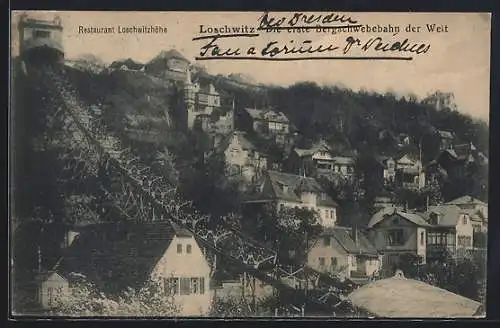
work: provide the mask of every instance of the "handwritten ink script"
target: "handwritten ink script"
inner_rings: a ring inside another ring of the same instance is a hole
[[[292,13],[284,15],[274,16],[266,12],[258,18],[256,26],[243,25],[239,26],[212,26],[200,25],[198,36],[193,37],[193,41],[200,42],[200,51],[197,60],[232,59],[265,60],[305,60],[328,59],[353,59],[412,60],[417,56],[426,55],[431,49],[431,43],[412,38],[412,34],[419,36],[425,33],[448,33],[448,26],[434,23],[416,26],[409,24],[402,26],[395,24],[364,24],[358,19],[348,15],[335,13],[320,14]]]

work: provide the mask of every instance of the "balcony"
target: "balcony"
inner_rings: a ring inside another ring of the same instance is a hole
[[[369,278],[365,271],[355,270],[350,272],[350,277],[356,279],[365,279]]]

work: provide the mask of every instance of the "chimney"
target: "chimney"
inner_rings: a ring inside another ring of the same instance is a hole
[[[42,247],[38,246],[37,254],[38,266],[38,273],[41,273],[42,269],[42,263],[41,248]]]

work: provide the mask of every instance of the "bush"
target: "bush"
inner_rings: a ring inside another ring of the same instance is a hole
[[[56,307],[50,311],[52,315],[65,316],[174,316],[179,315],[181,308],[175,304],[173,297],[167,295],[161,285],[150,280],[144,287],[139,290],[130,289],[116,297],[109,297],[98,290],[95,285],[83,279],[79,279],[74,285],[69,295],[64,295],[57,300]]]

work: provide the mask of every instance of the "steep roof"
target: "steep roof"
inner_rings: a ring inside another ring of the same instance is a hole
[[[147,281],[153,269],[167,249],[175,236],[186,237],[191,235],[188,231],[181,229],[170,223],[125,223],[112,223],[99,225],[94,228],[79,235],[67,251],[57,268],[57,272],[69,277],[72,273],[82,274],[92,281],[105,292],[112,293],[120,292],[128,287],[139,288]]]
[[[310,148],[305,149],[299,148],[294,148],[294,150],[297,154],[299,157],[310,156],[319,151],[331,152],[331,149],[324,140],[320,140],[320,141],[316,143]]]
[[[119,68],[123,65],[130,69],[137,70],[141,69],[141,68],[145,65],[141,63],[133,60],[131,58],[127,58],[129,59],[115,61],[111,63],[110,68]]]
[[[419,226],[430,226],[421,215],[414,213],[409,213],[401,210],[395,207],[384,207],[379,211],[372,216],[368,224],[368,228],[372,228],[381,222],[389,216],[393,215],[397,215]]]
[[[438,129],[438,133],[441,138],[449,139],[453,139],[454,138],[453,133],[449,131],[439,130]]]
[[[445,204],[450,205],[459,205],[457,206],[464,205],[475,205],[486,206],[488,205],[484,202],[469,195],[465,195],[450,201]]]
[[[256,150],[256,149],[255,145],[246,138],[246,133],[241,131],[233,131],[233,132],[226,136],[221,142],[217,148],[221,151],[225,151],[229,146],[234,138],[236,138],[239,145],[241,145],[242,149],[245,150]]]
[[[149,62],[152,63],[150,62],[161,60],[174,58],[179,59],[188,62],[190,61],[184,57],[180,52],[175,49],[171,49],[167,51],[162,51]]]
[[[275,171],[267,171],[266,175],[268,178],[266,184],[267,188],[265,188],[260,195],[256,195],[256,198],[261,199],[275,199],[286,200],[301,203],[300,192],[309,191],[318,194],[325,194],[326,198],[318,197],[317,201],[319,206],[330,206],[334,207],[338,205],[327,195],[319,184],[315,179],[292,174]],[[286,186],[286,189],[281,188],[279,185]]]
[[[432,213],[440,214],[440,219],[437,225],[439,226],[454,227],[457,225],[460,218],[460,214],[465,213],[465,212],[455,205],[438,205],[434,206],[430,206],[428,210],[422,214],[428,221]]]
[[[333,161],[336,163],[344,165],[354,165],[355,163],[355,159],[351,157],[339,156],[337,156],[333,158]]]
[[[394,277],[367,284],[351,293],[348,297],[355,305],[368,311],[376,316],[392,318],[401,317],[417,317],[421,318],[428,317],[442,318],[459,317],[472,317],[480,305],[480,303],[450,292],[430,285],[420,281],[403,278]]]
[[[255,109],[249,108],[245,108],[245,111],[254,119],[264,120],[269,121],[285,123],[289,122],[288,118],[286,117],[284,113],[270,110]]]
[[[348,254],[361,254],[377,256],[378,252],[371,242],[368,239],[361,231],[358,231],[357,236],[357,242],[352,237],[352,228],[348,227],[343,227],[337,226],[337,227],[325,229],[321,236],[330,236],[336,239],[337,241],[344,249]]]

